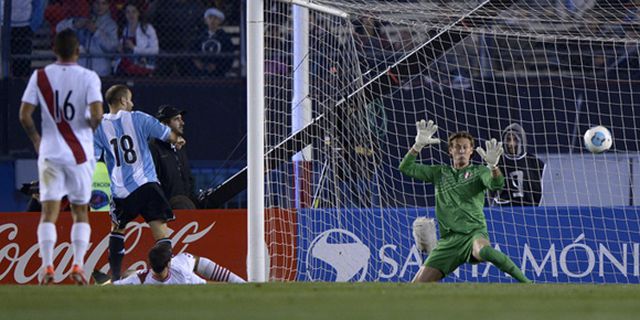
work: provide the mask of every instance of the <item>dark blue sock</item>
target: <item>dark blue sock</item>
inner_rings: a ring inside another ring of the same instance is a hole
[[[114,281],[120,279],[121,275],[122,260],[123,260],[125,248],[124,245],[124,235],[116,232],[112,232],[109,239],[109,263],[112,275],[112,280]]]

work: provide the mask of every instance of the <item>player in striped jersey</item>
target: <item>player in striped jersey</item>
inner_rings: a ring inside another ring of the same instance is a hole
[[[150,269],[138,270],[122,279],[111,283],[116,285],[178,285],[205,284],[210,281],[215,282],[245,283],[246,281],[226,268],[219,265],[209,259],[204,257],[200,257],[187,253],[181,253],[173,257],[171,254],[171,248],[165,244],[161,243],[154,246],[150,251],[148,256]],[[97,284],[103,285],[110,283],[105,275],[98,271],[94,271],[93,276]]]
[[[148,114],[138,111],[133,111],[132,94],[126,85],[115,85],[107,90],[105,96],[110,112],[104,115],[102,122],[94,134],[95,155],[97,159],[103,154],[111,179],[112,202],[110,208],[112,227],[109,244],[109,261],[113,280],[119,279],[124,250],[124,232],[126,225],[140,214],[150,226],[154,239],[158,242],[170,242],[166,223],[175,219],[169,204],[159,185],[152,157],[147,142],[151,137],[182,146],[186,141],[171,131],[171,129]]]
[[[92,190],[92,179],[95,163],[93,156],[93,130],[99,125],[103,112],[100,77],[95,73],[78,65],[79,51],[78,39],[72,30],[64,30],[57,34],[54,41],[54,51],[57,57],[56,62],[34,72],[30,79],[23,95],[20,111],[20,121],[25,131],[31,140],[38,155],[39,190],[42,207],[42,215],[37,231],[38,242],[44,270],[41,280],[42,285],[54,282],[54,248],[57,238],[56,223],[60,209],[61,199],[66,195],[71,205],[71,211],[74,223],[71,229],[71,244],[73,251],[73,265],[69,276],[78,284],[86,284],[83,269],[84,256],[88,248],[91,230],[87,212]],[[41,118],[42,138],[37,132],[32,116],[37,105],[41,105]]]

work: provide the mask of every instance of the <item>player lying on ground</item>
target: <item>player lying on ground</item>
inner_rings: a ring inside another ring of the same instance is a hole
[[[464,263],[476,263],[488,261],[521,282],[531,282],[513,262],[510,258],[490,246],[485,217],[483,211],[486,190],[496,191],[504,186],[504,178],[497,166],[503,151],[501,144],[492,139],[486,142],[486,151],[479,146],[476,150],[488,165],[486,167],[470,163],[474,145],[474,138],[468,132],[458,132],[448,138],[448,150],[454,165],[425,165],[415,163],[416,158],[424,146],[440,143],[439,139],[433,137],[438,127],[431,121],[423,120],[417,123],[418,133],[414,144],[402,161],[399,168],[403,174],[424,181],[433,183],[436,188],[436,203],[435,210],[441,236],[437,244],[412,281],[417,282],[432,282],[440,280]]]
[[[142,270],[136,271],[120,280],[111,282],[109,276],[96,270],[93,274],[94,279],[97,284],[133,285],[148,284],[165,285],[188,284],[205,284],[209,281],[216,282],[245,283],[245,280],[241,278],[229,270],[204,257],[195,256],[188,253],[183,253],[179,254],[174,257],[171,256],[171,246],[164,242],[155,245],[150,251],[148,256],[149,260],[150,270]]]

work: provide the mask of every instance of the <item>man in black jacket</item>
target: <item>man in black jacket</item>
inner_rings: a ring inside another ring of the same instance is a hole
[[[527,140],[526,133],[521,125],[513,123],[503,130],[502,138],[503,136],[504,155],[501,169],[506,179],[505,184],[505,188],[493,195],[493,204],[500,206],[539,206],[542,199],[542,180],[545,163],[535,155],[527,151]]]
[[[192,48],[193,52],[199,52],[207,55],[195,57],[192,61],[192,71],[194,75],[203,76],[224,76],[228,70],[232,67],[234,58],[231,54],[234,49],[231,37],[222,27],[225,17],[224,13],[215,8],[208,8],[204,14],[204,22],[207,27],[203,34],[193,43]]]
[[[152,139],[149,143],[149,147],[151,152],[159,180],[162,188],[173,209],[195,209],[195,195],[193,191],[194,185],[194,180],[188,162],[186,151],[184,147],[177,147],[167,142],[156,139]],[[159,109],[156,115],[157,119],[171,128],[177,135],[182,136],[184,133],[184,121],[183,117],[186,112],[169,105],[163,105]]]

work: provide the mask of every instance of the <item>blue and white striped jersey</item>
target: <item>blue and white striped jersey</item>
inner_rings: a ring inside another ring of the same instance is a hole
[[[100,125],[94,134],[94,147],[96,159],[103,154],[111,179],[111,190],[114,198],[124,199],[139,187],[150,182],[158,182],[156,171],[152,157],[148,147],[148,140],[153,137],[165,141],[169,136],[171,129],[153,117],[145,113],[137,111],[130,112],[121,110],[116,114],[105,114]]]

